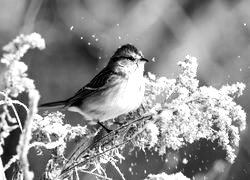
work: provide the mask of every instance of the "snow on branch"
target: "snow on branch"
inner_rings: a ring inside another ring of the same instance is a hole
[[[200,82],[196,78],[197,62],[196,58],[187,56],[185,60],[178,63],[180,73],[177,79],[173,79],[171,80],[163,77],[157,78],[150,73],[147,79],[148,94],[145,98],[145,105],[149,111],[155,110],[154,115],[154,119],[157,119],[156,123],[152,124],[147,128],[150,133],[146,133],[139,138],[137,142],[139,147],[144,147],[149,144],[155,144],[160,154],[164,154],[167,147],[176,150],[186,144],[189,144],[202,138],[204,138],[212,141],[219,140],[220,145],[226,150],[228,159],[231,163],[235,158],[234,150],[238,145],[240,132],[245,129],[246,123],[246,115],[242,107],[234,102],[234,98],[241,96],[245,86],[243,83],[238,83],[231,85],[227,85],[223,86],[219,89],[212,87],[203,86],[199,87],[197,82]],[[158,101],[156,97],[164,95]]]
[[[18,161],[20,165],[20,172],[23,172],[23,174],[19,176],[13,175],[13,178],[18,177],[23,177],[28,180],[33,178],[33,173],[29,171],[29,164],[27,155],[29,150],[29,142],[32,137],[31,135],[32,123],[34,115],[37,114],[37,110],[38,102],[40,97],[39,93],[36,89],[33,80],[28,78],[26,72],[28,68],[26,64],[20,61],[20,60],[28,50],[36,48],[43,49],[45,48],[45,42],[38,33],[33,33],[29,35],[21,35],[5,46],[3,48],[4,53],[3,56],[0,60],[3,70],[0,75],[1,75],[0,94],[2,96],[0,100],[0,105],[3,110],[0,115],[1,119],[0,124],[1,129],[0,134],[0,155],[2,156],[3,152],[2,145],[3,147],[5,138],[9,136],[10,132],[18,127],[16,124],[17,122],[22,132],[17,149],[17,156],[13,156],[6,165],[3,170],[3,172],[7,170],[10,166],[14,162]],[[25,127],[23,131],[19,117],[19,116],[14,105],[18,105],[22,106],[27,115],[27,119],[25,123]],[[17,100],[12,99],[11,96],[16,97],[24,91],[28,93],[29,97],[29,107]],[[14,117],[10,114],[9,108],[11,108],[14,113]],[[6,179],[6,176],[1,178]]]
[[[8,95],[12,95],[10,96],[16,97],[21,93],[25,91],[29,93],[29,90],[35,89],[34,81],[31,79],[27,77],[27,73],[26,73],[28,68],[26,64],[20,60],[29,49],[32,49],[37,48],[41,50],[45,48],[45,42],[38,33],[33,33],[29,35],[21,35],[16,38],[11,42],[3,47],[4,54],[0,61],[0,62],[4,64],[5,66],[3,77],[3,84],[4,92]]]

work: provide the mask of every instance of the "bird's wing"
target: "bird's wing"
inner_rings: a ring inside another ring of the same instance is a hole
[[[91,96],[93,94],[101,91],[111,87],[117,84],[121,78],[117,78],[120,76],[125,76],[124,74],[118,73],[109,68],[106,67],[99,73],[85,86],[75,93],[75,95],[67,100],[67,105],[65,106],[70,106],[76,104],[81,101],[87,97]]]

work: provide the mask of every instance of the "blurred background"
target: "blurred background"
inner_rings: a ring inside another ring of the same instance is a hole
[[[246,83],[246,89],[243,96],[236,100],[245,110],[249,115],[250,109],[250,59],[250,0],[244,0],[121,0],[7,0],[0,0],[0,48],[21,33],[27,34],[35,31],[41,34],[46,42],[46,49],[42,51],[36,50],[29,51],[22,60],[29,66],[28,75],[34,79],[37,87],[41,94],[41,103],[57,100],[64,99],[72,95],[85,84],[106,65],[110,57],[119,46],[126,43],[131,43],[141,50],[146,57],[156,61],[147,65],[146,70],[161,76],[173,78],[178,74],[176,63],[189,54],[198,58],[198,77],[201,85],[213,86],[219,88],[224,84],[233,83],[240,81]],[[212,180],[224,177],[243,180],[250,178],[250,130],[247,129],[243,135],[238,158],[233,166],[228,165],[224,160],[226,153],[215,144],[204,140],[193,144],[177,152],[170,151],[165,157],[160,157],[152,151],[143,152],[138,150],[131,153],[125,153],[126,160],[119,165],[126,178],[133,180],[145,178],[150,173],[157,173],[166,172],[171,173],[181,171],[189,178],[203,179],[205,175]],[[39,157],[30,151],[31,169],[37,173],[36,180],[41,175],[50,156],[50,151]],[[4,158],[4,164],[15,152],[15,146],[18,141],[19,129],[8,138]],[[66,122],[72,124],[84,124],[80,115],[73,113],[66,113]],[[106,166],[108,175],[117,180],[121,179],[114,167]],[[96,179],[92,176],[81,174],[83,179]],[[226,176],[224,172],[230,172]]]

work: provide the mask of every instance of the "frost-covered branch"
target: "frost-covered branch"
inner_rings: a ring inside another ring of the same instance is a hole
[[[29,92],[29,98],[30,100],[29,105],[29,109],[28,116],[26,120],[24,130],[20,137],[19,144],[17,147],[17,153],[19,157],[20,162],[23,169],[24,175],[24,179],[27,180],[32,180],[34,176],[29,170],[29,163],[28,159],[29,145],[30,141],[32,138],[32,133],[33,119],[35,115],[36,115],[38,111],[37,106],[38,108],[38,103],[40,96],[38,91],[37,90],[33,90]]]
[[[32,49],[37,48],[41,50],[45,48],[45,43],[44,39],[41,38],[40,34],[34,33],[33,33],[29,35],[21,35],[16,38],[11,42],[2,48],[4,52],[3,56],[0,61],[4,66],[3,81],[2,83],[3,87],[3,91],[8,95],[13,96],[11,97],[16,97],[21,93],[25,91],[28,92],[31,90],[35,89],[34,81],[31,79],[27,77],[27,73],[26,73],[28,68],[26,64],[20,60],[29,49]]]
[[[11,159],[10,160],[3,172],[15,161],[20,160],[21,164],[21,168],[23,169],[25,179],[33,179],[33,174],[29,170],[29,162],[27,157],[29,149],[29,142],[32,137],[31,135],[32,123],[34,115],[37,114],[37,109],[39,98],[39,92],[35,88],[33,81],[27,77],[27,66],[22,62],[20,60],[29,49],[37,48],[41,49],[45,49],[45,42],[38,33],[33,33],[29,35],[21,35],[5,46],[3,48],[4,54],[0,61],[4,69],[1,78],[2,82],[1,86],[0,93],[3,97],[0,101],[0,106],[2,106],[3,110],[0,115],[1,116],[0,127],[2,128],[0,134],[0,155],[4,154],[3,153],[2,147],[4,143],[4,139],[9,136],[10,132],[18,127],[15,124],[17,122],[21,130],[22,130],[21,122],[18,114],[14,105],[14,104],[21,105],[27,113],[27,118],[24,130],[20,138],[19,144],[17,150],[18,155]],[[16,97],[25,90],[29,95],[29,108],[25,105],[17,100],[14,100],[10,97]],[[14,113],[14,117],[13,118],[8,108],[11,108]],[[10,124],[14,123],[14,126]]]
[[[241,95],[245,85],[241,83],[223,86],[219,89],[205,86],[199,87],[199,82],[196,78],[197,64],[196,58],[187,56],[185,60],[178,63],[180,74],[176,79],[168,79],[164,77],[157,77],[150,73],[145,77],[146,83],[146,90],[145,99],[141,108],[130,114],[121,116],[115,119],[116,123],[123,124],[119,127],[115,128],[111,132],[96,139],[96,134],[91,135],[92,139],[80,145],[66,161],[58,177],[70,176],[70,171],[73,171],[75,167],[86,170],[90,170],[89,167],[94,167],[101,175],[105,175],[102,170],[101,165],[108,162],[115,163],[123,158],[122,153],[125,144],[132,143],[132,148],[137,147],[141,149],[153,149],[161,154],[165,154],[167,148],[177,150],[184,146],[204,138],[213,141],[218,140],[219,143],[227,153],[227,157],[228,161],[233,162],[235,158],[235,148],[238,147],[240,133],[245,127],[245,120],[246,116],[241,107],[234,102],[234,98]],[[106,124],[113,124],[109,122]]]

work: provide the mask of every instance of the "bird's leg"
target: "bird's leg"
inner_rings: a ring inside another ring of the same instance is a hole
[[[127,124],[125,122],[121,122],[115,121],[114,124],[116,124],[120,126],[125,125],[123,124]]]
[[[107,133],[109,133],[113,130],[111,130],[105,126],[99,121],[96,123],[106,130]]]

